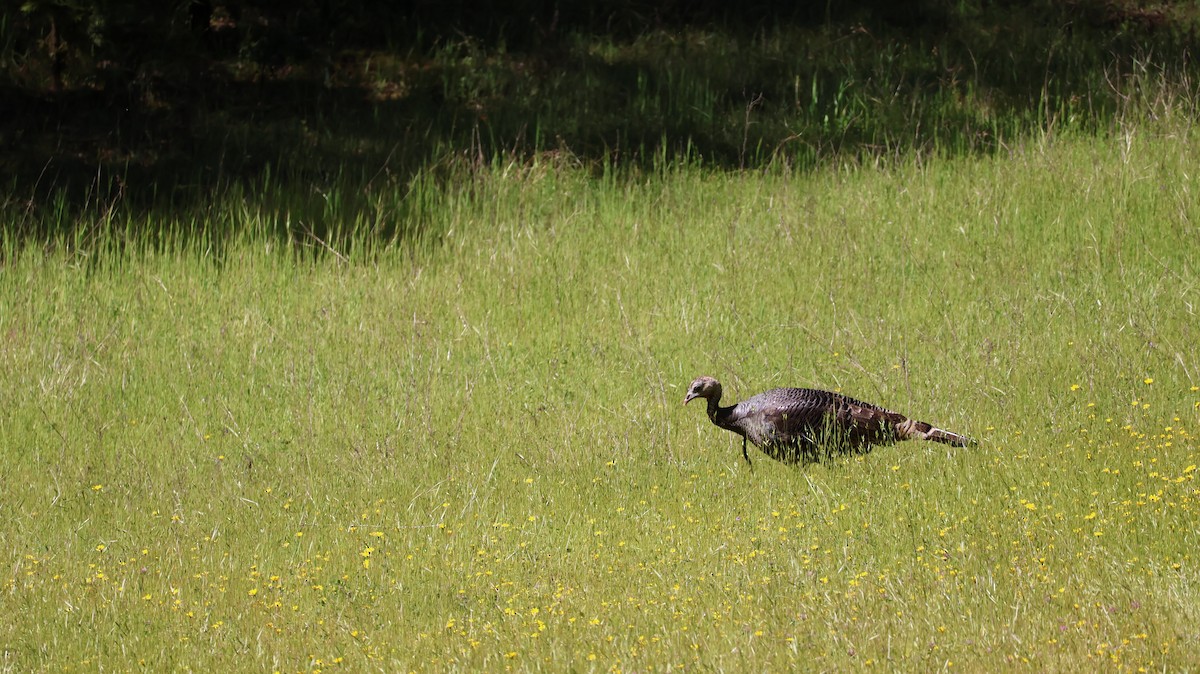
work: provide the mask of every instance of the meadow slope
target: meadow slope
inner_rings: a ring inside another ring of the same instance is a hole
[[[1200,364],[1196,327],[1200,140],[1189,127],[1141,119],[1098,138],[1051,134],[1014,143],[994,157],[935,158],[813,171],[717,172],[686,165],[628,177],[595,176],[557,155],[477,167],[438,187],[417,217],[423,244],[289,242],[255,230],[278,216],[232,200],[211,208],[245,218],[247,234],[216,244],[142,245],[101,234],[90,247],[8,242],[0,269],[0,588],[10,620],[0,621],[0,670],[571,671],[1003,670],[1186,670],[1200,668],[1197,447]],[[973,449],[909,443],[805,467],[781,466],[758,453],[747,471],[737,438],[681,404],[686,385],[700,373],[719,377],[734,400],[780,384],[837,389],[981,439]]]

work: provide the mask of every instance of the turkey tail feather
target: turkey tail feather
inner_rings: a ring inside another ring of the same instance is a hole
[[[932,428],[925,439],[960,447],[964,447],[976,444],[975,440],[963,435],[955,433],[938,428]]]
[[[908,419],[897,426],[897,434],[899,438],[940,442],[954,446],[963,447],[976,444],[974,440],[966,436],[935,427],[930,424],[912,419]]]

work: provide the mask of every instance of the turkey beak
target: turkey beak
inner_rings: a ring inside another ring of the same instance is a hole
[[[696,393],[690,392],[689,392],[685,398],[683,402],[684,406],[688,403],[693,399],[697,397]]]

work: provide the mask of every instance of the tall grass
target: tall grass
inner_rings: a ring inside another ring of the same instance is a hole
[[[1198,141],[1182,103],[1152,120],[1129,111],[1111,134],[1053,133],[1014,139],[1000,156],[916,156],[876,165],[847,161],[820,171],[721,172],[683,163],[644,173],[596,175],[564,153],[447,167],[452,179],[414,178],[403,195],[379,195],[378,226],[409,222],[422,237],[329,236],[297,227],[321,207],[338,217],[339,192],[289,199],[287,182],[253,195],[229,191],[200,222],[162,221],[163,241],[147,240],[140,222],[78,222],[87,240],[5,238],[0,285],[0,590],[12,619],[0,624],[4,669],[500,670],[787,669],[1187,669],[1196,665],[1198,355],[1195,336]],[[974,449],[908,443],[797,469],[756,456],[753,473],[743,465],[736,439],[681,403],[685,385],[700,373],[718,376],[735,399],[781,384],[835,388],[982,439]]]

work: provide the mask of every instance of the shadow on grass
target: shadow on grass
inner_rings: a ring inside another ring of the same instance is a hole
[[[384,242],[418,236],[421,224],[408,203],[414,178],[455,181],[467,170],[504,158],[525,161],[543,152],[565,154],[594,171],[647,172],[681,160],[719,169],[807,170],[830,161],[885,161],[914,154],[988,153],[1007,148],[1025,134],[1065,128],[1093,131],[1111,127],[1122,107],[1122,82],[1153,68],[1188,70],[1196,38],[1182,18],[1115,10],[1112,5],[1080,3],[1063,9],[992,8],[955,16],[797,18],[726,29],[683,22],[632,31],[584,32],[562,29],[522,43],[447,31],[418,48],[316,50],[300,63],[266,65],[233,60],[207,63],[182,79],[148,76],[119,87],[73,87],[57,93],[10,85],[0,91],[0,168],[10,180],[6,201],[7,235],[21,241],[78,240],[80,230],[116,224],[133,239],[161,233],[227,239],[247,226],[230,202],[244,205],[267,220],[266,229],[287,238],[365,235]]]

